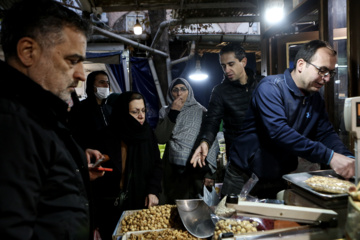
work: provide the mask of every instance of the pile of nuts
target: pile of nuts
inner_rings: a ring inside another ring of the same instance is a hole
[[[232,220],[228,219],[226,220],[221,220],[216,223],[214,234],[214,238],[215,240],[219,239],[220,234],[224,233],[231,232],[235,234],[241,234],[253,232],[257,232],[257,226],[259,225],[258,222],[254,221],[251,222],[247,220]]]
[[[151,230],[171,228],[175,228],[179,229],[183,227],[175,205],[160,205],[158,206],[154,206],[147,209],[143,209],[139,211],[127,216],[122,219],[121,224],[121,229],[120,233],[125,233],[131,231],[136,231]]]
[[[354,187],[356,186],[352,183],[348,181],[339,179],[338,178],[321,176],[313,176],[304,181],[304,182],[309,186],[316,191],[322,192],[333,193],[337,193],[339,194],[346,193],[350,187]]]
[[[160,239],[169,240],[167,239],[186,240],[195,240],[199,238],[194,237],[186,231],[178,230],[172,230],[168,229],[166,230],[152,232],[148,232],[140,234],[130,234],[129,240],[136,240],[151,239],[155,240]]]

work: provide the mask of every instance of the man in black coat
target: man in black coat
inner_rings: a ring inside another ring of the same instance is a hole
[[[45,0],[30,1],[26,0],[20,2],[8,11],[2,22],[1,42],[5,56],[5,62],[0,61],[0,214],[0,239],[90,239],[89,181],[91,176],[101,176],[102,172],[89,174],[88,165],[91,157],[98,159],[102,156],[100,152],[93,150],[85,152],[75,143],[67,126],[68,108],[67,102],[79,81],[85,81],[83,65],[87,42],[86,37],[90,27],[76,13],[53,1]]]
[[[220,126],[221,120],[223,120],[223,129],[227,153],[240,128],[243,121],[251,99],[252,92],[258,81],[255,77],[253,71],[246,67],[247,61],[245,50],[238,43],[230,43],[222,48],[219,54],[220,56],[220,63],[224,72],[224,79],[221,84],[214,87],[211,95],[205,120],[203,122],[199,136],[201,140],[200,144],[193,155],[191,161],[194,167],[198,164],[201,166],[205,165],[205,160],[209,149],[215,140]]]

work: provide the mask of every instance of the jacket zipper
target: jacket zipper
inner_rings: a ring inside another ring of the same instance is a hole
[[[108,124],[106,120],[105,115],[106,114],[104,114],[102,106],[100,106],[101,111],[106,127]]]

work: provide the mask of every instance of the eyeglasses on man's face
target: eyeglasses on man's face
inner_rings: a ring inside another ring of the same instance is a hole
[[[187,88],[183,87],[179,88],[173,88],[172,91],[174,93],[182,92],[186,92],[187,90]]]
[[[311,63],[307,61],[304,61],[311,65],[315,67],[317,70],[318,68],[318,74],[323,77],[325,77],[329,76],[331,78],[335,76],[336,74],[337,73],[333,70],[329,70],[328,68],[324,67],[319,67],[314,64]]]

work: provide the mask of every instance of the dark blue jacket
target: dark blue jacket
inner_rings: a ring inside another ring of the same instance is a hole
[[[334,130],[332,125],[329,120],[325,108],[325,103],[319,92],[309,95],[305,95],[299,90],[291,76],[290,71],[287,69],[284,74],[269,76],[263,79],[258,85],[253,94],[250,107],[238,136],[230,149],[230,162],[248,173],[255,173],[259,178],[268,179],[278,179],[297,168],[297,157],[299,156],[312,162],[329,164],[334,151],[344,155],[351,156],[352,154],[344,145]]]

